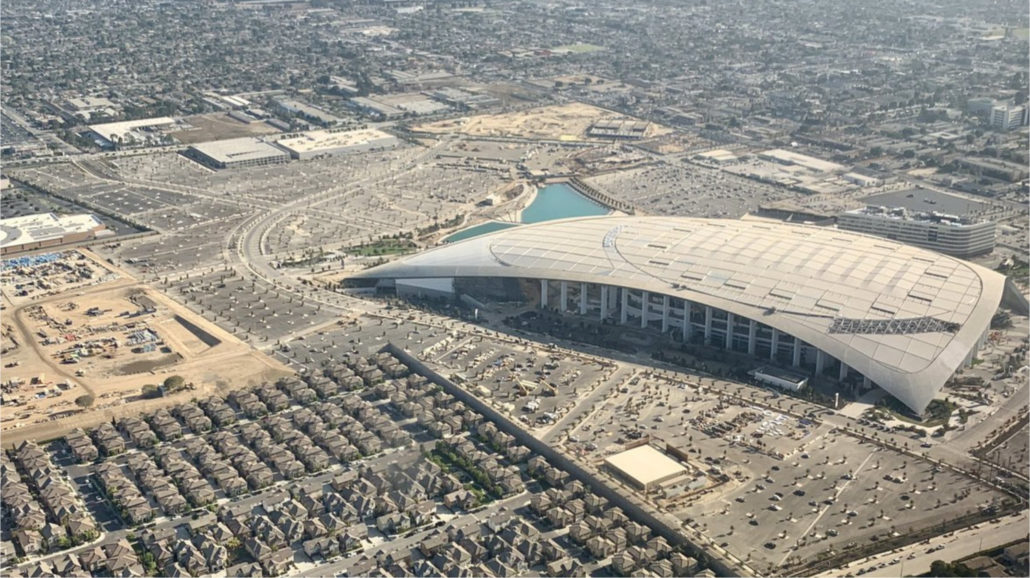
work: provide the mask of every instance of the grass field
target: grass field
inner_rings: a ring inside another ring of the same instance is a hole
[[[348,248],[346,252],[352,255],[359,256],[372,256],[398,254],[402,254],[414,252],[418,248],[416,244],[409,240],[405,239],[398,239],[386,238],[371,243]]]
[[[604,50],[604,47],[587,43],[577,43],[575,44],[565,45],[553,48],[551,51],[557,53],[563,52],[577,54],[590,53]]]

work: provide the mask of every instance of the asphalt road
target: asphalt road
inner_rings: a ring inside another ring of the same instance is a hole
[[[997,523],[984,523],[943,536],[938,536],[926,542],[910,545],[894,553],[883,553],[848,564],[842,568],[825,572],[817,576],[823,577],[840,576],[843,570],[856,575],[860,571],[865,570],[864,575],[875,577],[914,576],[928,572],[932,562],[936,560],[953,561],[1021,539],[1027,539],[1030,534],[1030,514],[1024,512],[1018,515],[1005,517]],[[932,552],[928,551],[941,545],[945,546],[941,550]],[[900,560],[896,563],[890,564],[894,559]],[[887,564],[882,568],[878,567]]]

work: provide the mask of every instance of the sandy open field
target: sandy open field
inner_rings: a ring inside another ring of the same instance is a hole
[[[0,415],[4,445],[25,438],[47,439],[64,430],[98,422],[127,413],[138,413],[194,397],[274,380],[291,372],[285,367],[149,287],[110,266],[100,264],[87,251],[77,252],[72,262],[82,264],[76,255],[83,255],[96,266],[108,271],[107,281],[46,295],[14,305],[7,295],[13,287],[4,283],[3,358],[3,404]],[[171,375],[181,375],[190,386],[176,395],[145,401],[140,396],[143,385],[159,385]],[[95,398],[92,408],[83,412],[74,399],[88,394]]]
[[[489,115],[481,115],[430,123],[418,126],[414,130],[436,133],[458,133],[473,136],[485,136],[574,141],[589,141],[596,140],[587,136],[587,131],[591,125],[599,121],[624,120],[635,120],[630,117],[582,103],[570,103],[562,105],[549,106],[508,113]],[[668,128],[652,123],[645,132],[645,139],[672,132]]]
[[[243,137],[277,133],[279,130],[262,122],[245,123],[232,118],[225,113],[214,113],[189,117],[186,120],[194,129],[170,133],[171,136],[184,143],[189,144]]]

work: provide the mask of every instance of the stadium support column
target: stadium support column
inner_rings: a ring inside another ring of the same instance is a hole
[[[847,364],[842,361],[841,360],[840,364],[838,380],[842,382],[847,378],[848,374],[848,368]]]
[[[628,289],[624,288],[619,288],[621,296],[620,319],[620,324],[626,324],[628,320],[628,310],[629,300]]]
[[[796,337],[794,337],[793,351],[792,360],[792,367],[800,367],[801,363],[802,341]]]
[[[713,311],[711,307],[706,305],[705,308],[704,337],[704,341],[707,346],[711,344],[712,331]]]
[[[758,324],[756,320],[752,319],[749,321],[748,344],[748,353],[751,357],[755,355],[757,343],[757,334]]]
[[[548,279],[540,279],[541,289],[541,298],[540,302],[541,308],[546,309],[548,306]]]
[[[770,360],[775,360],[778,352],[779,340],[779,331],[772,327],[771,342]]]
[[[602,321],[606,319],[608,315],[609,303],[609,289],[610,289],[608,285],[600,285],[600,318]]]
[[[693,327],[691,322],[692,308],[692,304],[689,300],[685,300],[684,303],[683,336],[684,343],[689,342],[693,334]]]
[[[733,338],[733,333],[735,322],[735,318],[734,314],[727,312],[726,319],[726,331],[724,344],[724,348],[728,350],[732,350]]]
[[[641,291],[641,304],[640,309],[641,313],[640,326],[642,328],[646,328],[648,324],[649,306],[649,293],[646,291]]]
[[[567,311],[568,291],[568,284],[566,281],[562,281],[560,285],[560,297],[559,310],[563,313]]]
[[[825,369],[826,361],[826,354],[820,349],[816,349],[816,362],[815,371],[817,375],[821,375]]]
[[[666,333],[668,331],[670,314],[670,297],[667,295],[663,295],[662,300],[662,320],[661,329],[662,333]]]
[[[587,312],[587,299],[588,283],[580,283],[579,307],[579,311],[580,315],[585,315]]]

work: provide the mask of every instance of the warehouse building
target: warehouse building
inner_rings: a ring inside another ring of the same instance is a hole
[[[177,122],[169,117],[150,118],[90,125],[89,128],[95,141],[104,148],[116,147],[125,148],[164,144],[169,138],[165,133],[176,128]]]
[[[375,150],[385,150],[396,146],[400,143],[397,138],[378,129],[364,129],[348,131],[316,130],[303,133],[298,136],[288,137],[277,141],[277,145],[288,152],[295,159],[303,160],[313,158],[357,153]]]
[[[887,240],[826,228],[763,222],[669,217],[597,217],[561,220],[512,228],[428,250],[354,275],[347,282],[355,286],[374,286],[383,293],[418,293],[421,288],[468,295],[481,301],[526,301],[557,312],[661,332],[677,340],[733,351],[753,358],[758,365],[777,365],[862,391],[877,385],[920,414],[957,369],[970,363],[986,339],[990,322],[1003,298],[1014,307],[1026,309],[1011,283],[998,273],[948,256]]]
[[[0,220],[0,253],[5,256],[33,250],[92,240],[114,234],[95,215],[87,214],[58,216],[52,213],[39,214],[16,217]]]
[[[184,155],[200,163],[215,169],[225,169],[260,166],[285,163],[290,161],[290,153],[254,137],[243,137],[232,139],[196,144],[187,148]]]

